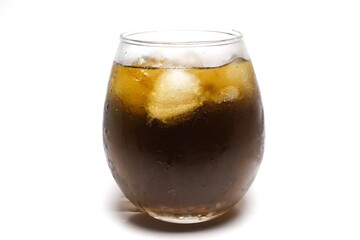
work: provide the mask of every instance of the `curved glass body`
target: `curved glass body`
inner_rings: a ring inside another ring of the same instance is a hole
[[[224,32],[212,31],[159,31],[155,32],[130,33],[123,34],[114,62],[109,82],[104,111],[103,134],[104,144],[109,166],[116,181],[127,198],[140,209],[151,216],[164,221],[180,223],[192,223],[206,221],[225,213],[242,198],[254,180],[263,155],[264,130],[264,119],[261,98],[253,67],[245,47],[241,34],[235,31]]]

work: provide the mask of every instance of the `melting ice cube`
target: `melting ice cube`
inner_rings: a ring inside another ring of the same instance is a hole
[[[172,69],[165,72],[158,79],[150,96],[147,109],[150,117],[158,119],[163,122],[167,122],[175,117],[191,112],[202,104],[201,95],[201,91],[199,81],[195,76],[181,69]]]
[[[228,102],[236,100],[239,96],[240,94],[239,89],[233,86],[229,86],[222,89],[221,90],[219,93],[213,95],[212,98],[216,103]]]

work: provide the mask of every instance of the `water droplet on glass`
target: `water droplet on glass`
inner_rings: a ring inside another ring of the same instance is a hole
[[[170,193],[168,194],[175,195],[176,191],[175,189],[172,189],[167,192]]]
[[[107,162],[110,169],[113,170],[113,166],[112,162],[110,158],[107,158]]]
[[[158,159],[155,160],[155,162],[163,166],[163,165],[167,164],[165,162],[158,158]]]
[[[213,216],[213,213],[211,212],[207,214],[206,217],[210,217]]]
[[[187,207],[187,212],[191,213],[192,212],[193,212],[195,208],[193,207],[189,207],[188,209]]]

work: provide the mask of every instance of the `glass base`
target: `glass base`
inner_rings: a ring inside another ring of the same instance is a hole
[[[205,215],[200,214],[196,215],[169,215],[159,214],[151,211],[145,210],[146,213],[152,217],[158,220],[171,223],[184,224],[189,224],[205,222],[211,220],[220,216],[227,212],[227,210],[225,210],[217,212],[212,212],[208,213]]]

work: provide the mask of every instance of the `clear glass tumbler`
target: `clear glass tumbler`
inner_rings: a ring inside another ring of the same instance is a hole
[[[142,211],[159,220],[177,223],[195,223],[210,220],[225,213],[241,199],[252,184],[262,159],[264,140],[264,118],[261,97],[254,71],[241,33],[234,31],[191,31],[163,31],[131,32],[122,34],[120,43],[114,61],[108,86],[104,111],[103,134],[104,146],[109,166],[117,183],[127,198]]]

